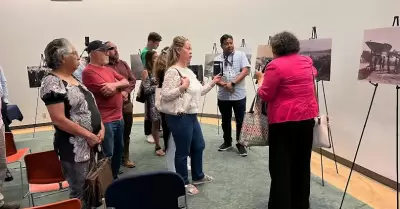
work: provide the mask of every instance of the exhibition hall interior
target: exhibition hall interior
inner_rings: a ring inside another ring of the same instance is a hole
[[[143,1],[121,0],[15,0],[0,2],[0,90],[2,117],[0,140],[0,209],[19,208],[69,208],[212,209],[286,209],[331,208],[336,209],[399,208],[398,101],[400,81],[400,1],[290,0],[281,1],[263,0]]]

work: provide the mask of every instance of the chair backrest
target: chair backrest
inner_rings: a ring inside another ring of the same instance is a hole
[[[58,202],[45,205],[29,208],[25,208],[28,209],[81,209],[81,203],[79,199],[73,198],[75,199],[70,199],[63,201]]]
[[[6,157],[8,157],[17,153],[17,149],[15,143],[13,134],[10,132],[5,132],[5,139],[6,153]]]
[[[27,175],[28,183],[33,184],[44,184],[57,183],[65,181],[65,179],[61,167],[61,163],[56,152],[53,150],[42,152],[27,154],[24,158],[26,166],[26,171]]]
[[[107,188],[105,196],[106,206],[109,207],[113,207],[119,209],[129,209],[133,208],[148,209],[182,209],[187,208],[186,190],[183,179],[177,173],[166,171],[162,171],[160,172],[156,172],[125,176],[115,181]]]

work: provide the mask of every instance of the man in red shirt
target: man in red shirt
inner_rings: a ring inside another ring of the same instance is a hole
[[[135,167],[135,163],[129,160],[129,153],[130,137],[133,120],[133,105],[131,101],[131,93],[135,88],[136,80],[130,68],[127,63],[119,58],[119,53],[116,45],[109,41],[105,43],[114,49],[109,50],[109,63],[107,66],[112,68],[119,74],[126,78],[129,82],[129,86],[121,90],[124,102],[123,108],[124,130],[124,149],[122,159],[122,165],[128,168],[132,168]]]
[[[122,114],[123,100],[123,96],[121,92],[123,89],[129,86],[129,82],[114,70],[106,66],[109,62],[109,51],[114,48],[107,46],[104,42],[96,40],[89,43],[87,48],[90,58],[90,62],[83,71],[82,76],[82,83],[93,93],[105,127],[105,135],[103,143],[103,148],[105,157],[111,157],[111,166],[114,179],[118,178],[118,174],[121,162],[124,143],[123,142],[124,123]]]

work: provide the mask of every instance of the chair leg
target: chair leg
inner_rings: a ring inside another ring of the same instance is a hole
[[[35,207],[33,194],[31,192],[30,196],[32,203],[32,207]]]
[[[24,192],[23,189],[24,191],[23,180],[23,175],[22,166],[22,162],[19,161],[20,168],[20,172],[21,184],[21,194],[22,198],[24,198],[24,194],[22,193]]]

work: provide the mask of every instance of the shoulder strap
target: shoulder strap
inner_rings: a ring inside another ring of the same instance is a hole
[[[183,78],[183,77],[180,72],[177,68],[175,68],[181,78]]]

